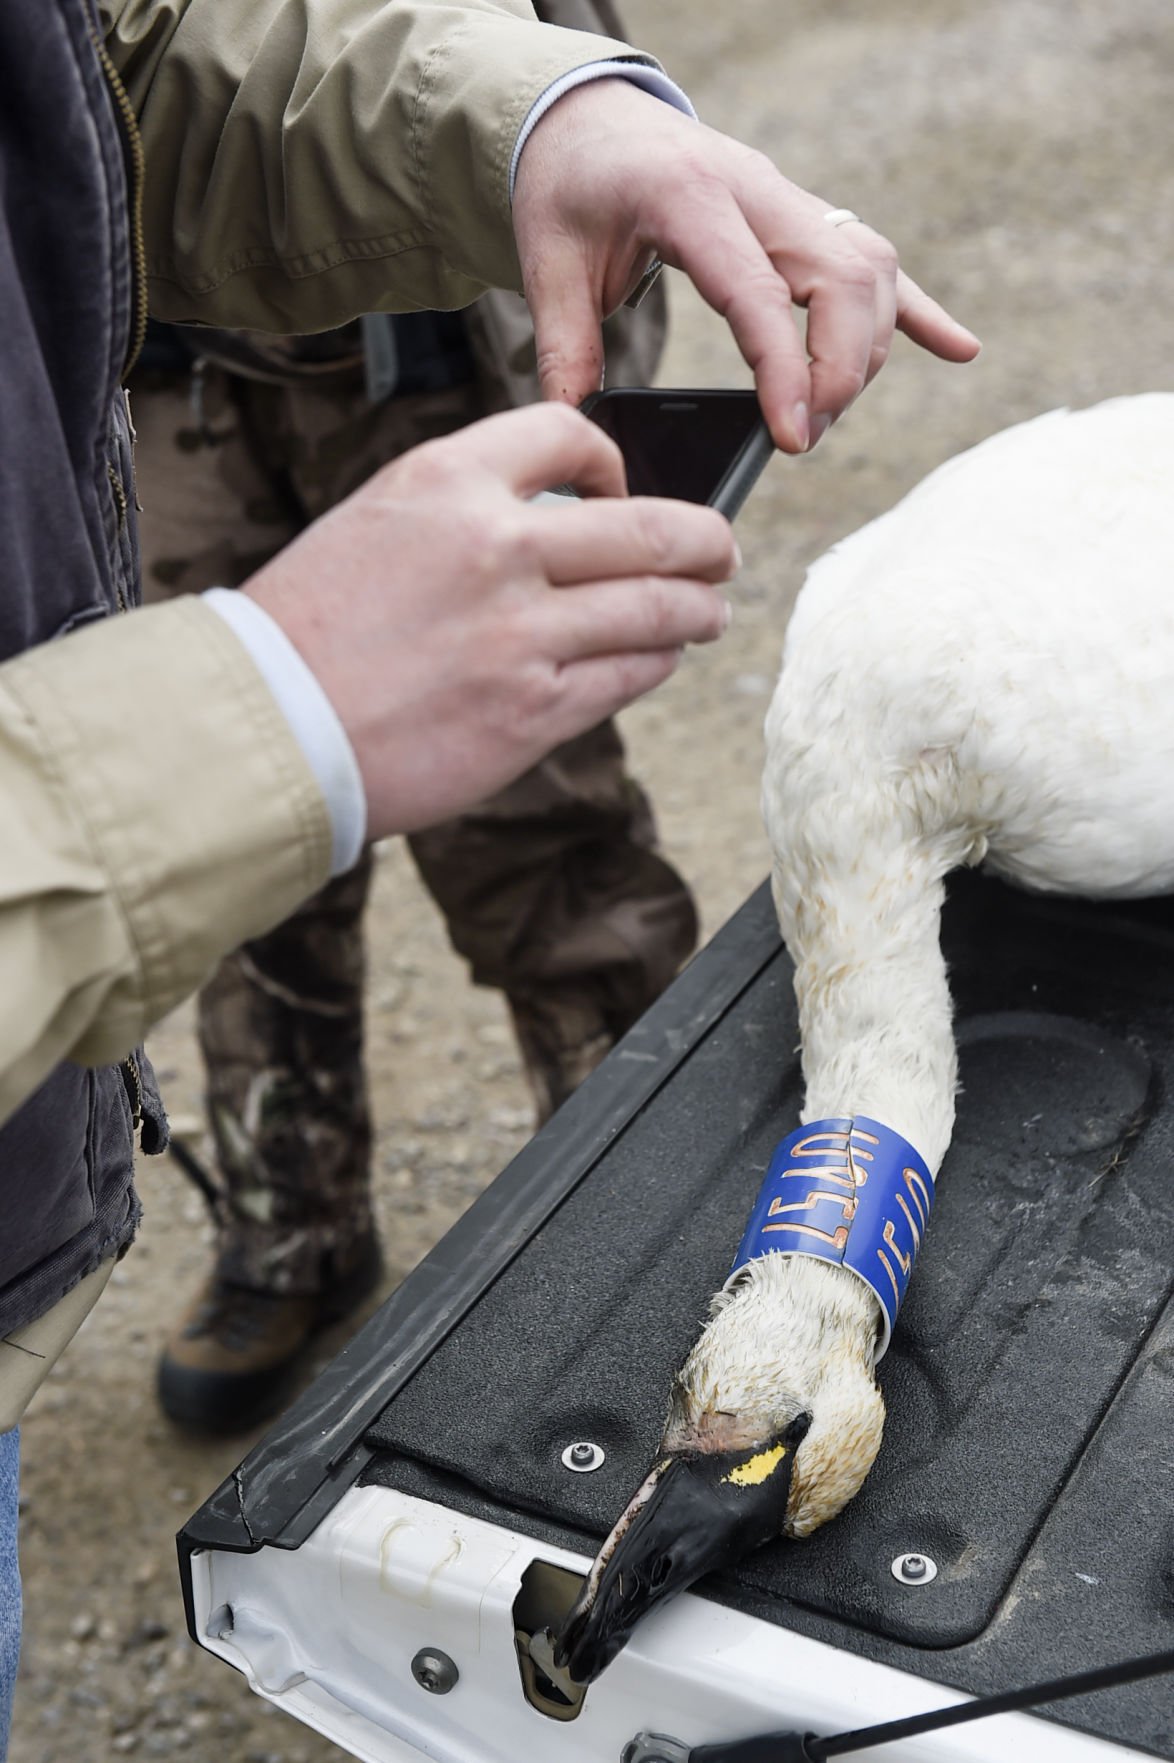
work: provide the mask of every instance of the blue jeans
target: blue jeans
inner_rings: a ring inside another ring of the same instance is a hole
[[[20,1649],[22,1600],[17,1550],[19,1430],[0,1433],[0,1763],[7,1757],[12,1701]]]

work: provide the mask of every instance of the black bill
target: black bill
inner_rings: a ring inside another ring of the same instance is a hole
[[[604,1545],[583,1592],[556,1638],[554,1659],[577,1683],[591,1683],[619,1653],[642,1617],[710,1571],[731,1565],[752,1549],[781,1534],[785,1520],[795,1453],[811,1422],[803,1414],[780,1437],[740,1452],[697,1452],[667,1456],[656,1465]]]

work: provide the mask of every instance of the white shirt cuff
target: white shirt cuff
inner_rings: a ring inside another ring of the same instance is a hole
[[[532,106],[523,123],[514,147],[509,170],[509,196],[512,201],[519,160],[523,149],[536,124],[560,98],[575,87],[597,79],[618,77],[626,79],[696,120],[698,115],[687,95],[660,69],[632,60],[611,59],[586,64],[562,76],[544,91]]]
[[[332,823],[332,876],[353,868],[362,850],[366,832],[366,798],[356,757],[337,713],[314,674],[280,626],[254,599],[236,590],[213,588],[200,597],[230,626],[251,657],[273,695],[320,786]]]

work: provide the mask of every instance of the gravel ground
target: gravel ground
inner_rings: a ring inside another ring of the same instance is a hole
[[[756,807],[761,725],[788,610],[808,560],[888,504],[940,460],[1006,424],[1051,407],[1170,385],[1174,358],[1174,172],[1169,123],[1174,43],[1168,0],[1120,0],[1112,7],[1053,0],[747,0],[721,8],[695,0],[626,0],[631,37],[659,53],[707,118],[768,152],[799,182],[862,213],[899,243],[908,268],[986,339],[984,357],[971,369],[943,369],[901,344],[886,374],[809,461],[774,463],[739,522],[746,567],[734,591],[736,618],[721,648],[691,658],[671,684],[624,719],[635,768],[656,796],[666,848],[695,884],[710,935],[762,876],[767,860]],[[242,1681],[185,1640],[171,1535],[252,1442],[191,1443],[161,1420],[152,1396],[153,1363],[166,1326],[202,1268],[209,1237],[198,1200],[166,1159],[141,1171],[147,1214],[141,1241],[26,1420],[23,1549],[28,1608],[24,1666],[11,1751],[12,1763],[183,1756],[195,1763],[326,1763],[342,1753],[250,1697]],[[400,847],[383,851],[371,920],[370,1052],[378,1126],[375,1176],[391,1284],[403,1276],[525,1139],[528,1104],[500,1002],[469,987]],[[746,383],[746,375],[718,321],[680,288],[666,383]],[[200,1078],[186,1009],[162,1026],[153,1049],[175,1115],[198,1117]]]

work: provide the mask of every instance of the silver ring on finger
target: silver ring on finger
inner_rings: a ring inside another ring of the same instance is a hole
[[[838,208],[827,211],[823,217],[828,224],[837,227],[852,222],[857,222],[861,224],[868,224],[861,221],[861,217],[853,211],[847,208]]]

